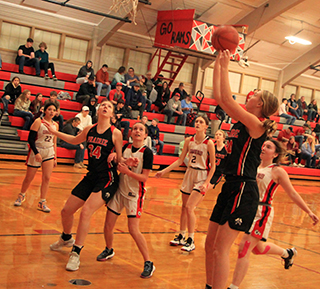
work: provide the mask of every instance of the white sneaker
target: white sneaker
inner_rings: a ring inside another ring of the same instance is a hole
[[[70,255],[69,260],[66,266],[66,270],[71,271],[75,271],[79,269],[80,261],[80,256],[75,252],[71,252]]]
[[[59,240],[54,243],[50,245],[50,249],[54,251],[58,251],[62,249],[64,247],[72,247],[75,241],[72,237],[70,240],[66,241],[65,241],[60,237],[59,236]]]
[[[298,167],[306,167],[300,163],[299,165],[298,163]]]
[[[51,209],[47,207],[46,202],[47,201],[39,201],[37,209],[44,212],[49,213],[51,212]]]
[[[293,165],[293,167],[297,167],[298,166],[295,162],[291,165]]]
[[[8,116],[10,114],[8,112],[4,112],[3,115],[4,116]]]
[[[184,251],[190,252],[196,249],[195,248],[195,247],[193,239],[189,237],[186,242],[186,244],[180,249]]]
[[[26,197],[26,196],[21,193],[19,193],[18,197],[15,202],[14,205],[15,206],[21,206],[21,204],[25,201]]]
[[[180,235],[176,235],[174,239],[170,241],[170,246],[186,245],[184,244],[186,244],[186,240],[185,239],[182,235],[183,234],[178,234]]]

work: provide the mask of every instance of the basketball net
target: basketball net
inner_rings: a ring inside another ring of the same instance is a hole
[[[113,11],[116,13],[123,11],[124,11],[128,14],[129,12],[132,17],[132,20],[135,25],[137,25],[136,20],[135,22],[137,12],[137,8],[139,1],[140,0],[113,0],[113,4],[110,8],[110,12]]]

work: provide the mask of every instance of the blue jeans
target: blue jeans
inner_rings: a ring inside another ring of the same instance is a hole
[[[128,136],[129,129],[130,125],[130,122],[128,121],[120,121],[120,126],[124,128],[123,136],[126,137],[124,136]]]
[[[20,65],[19,66],[19,72],[23,72],[24,65],[25,66],[34,66],[36,70],[36,75],[40,75],[40,62],[39,58],[35,58],[29,59],[31,58],[27,58],[24,56],[19,56],[16,60],[16,64]]]
[[[81,149],[79,144],[77,145],[70,144],[65,142],[62,142],[61,145],[61,147],[71,150],[76,150],[75,157],[75,162],[76,164],[82,162],[83,162],[84,158],[85,148],[83,149]]]
[[[299,148],[301,148],[302,142],[303,144],[304,136],[302,135],[296,135],[295,137],[295,141],[299,143]]]
[[[22,117],[25,121],[24,125],[22,129],[25,130],[29,130],[31,125],[33,121],[33,114],[30,112],[28,112],[20,110],[15,109],[13,115],[15,116]]]
[[[175,111],[169,109],[165,109],[163,113],[167,115],[167,124],[171,124],[170,123],[172,116],[178,116],[176,124],[178,124],[178,126],[181,122],[182,120],[182,125],[185,125],[186,123],[186,115],[184,114],[179,114]]]
[[[106,96],[108,99],[108,96],[111,90],[111,85],[107,85],[99,82],[96,82],[97,95],[100,96],[101,92],[101,91],[103,88],[107,88]]]
[[[282,117],[283,117],[287,119],[286,124],[292,124],[290,125],[294,124],[294,123],[296,119],[295,117],[284,113],[279,116]]]
[[[316,155],[312,156],[309,154],[303,153],[302,151],[301,156],[301,158],[305,160],[306,160],[306,164],[305,167],[308,168],[312,167],[313,168],[315,167],[316,159]]]
[[[9,100],[8,100],[4,97],[3,96],[2,100],[4,107],[4,112],[8,112],[8,108]]]
[[[57,116],[53,117],[54,122],[55,121],[58,121],[59,125],[59,131],[62,131],[63,129],[63,122],[64,120],[62,115],[60,113],[59,116]]]
[[[158,143],[159,147],[159,151],[158,154],[161,155],[162,155],[163,150],[164,142],[162,142],[159,138]],[[156,149],[156,140],[152,139],[152,147],[155,147]]]
[[[147,112],[150,112],[152,103],[151,99],[150,101],[147,97],[145,97],[147,106],[146,109]]]
[[[298,110],[296,110],[289,108],[289,112],[292,113],[298,120],[300,117],[300,116],[298,112]]]

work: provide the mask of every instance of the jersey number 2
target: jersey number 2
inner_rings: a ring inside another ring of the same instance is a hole
[[[95,149],[94,147],[91,143],[90,145],[88,145],[89,152],[89,156],[92,157],[94,156],[97,160],[98,159],[101,157],[101,146],[97,146]]]

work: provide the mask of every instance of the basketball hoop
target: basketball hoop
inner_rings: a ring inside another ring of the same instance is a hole
[[[112,10],[113,11],[116,13],[123,11],[124,11],[128,14],[129,12],[132,17],[132,20],[135,25],[137,25],[137,24],[135,20],[136,18],[137,8],[139,1],[140,0],[113,0],[113,4],[110,8],[109,14]]]

